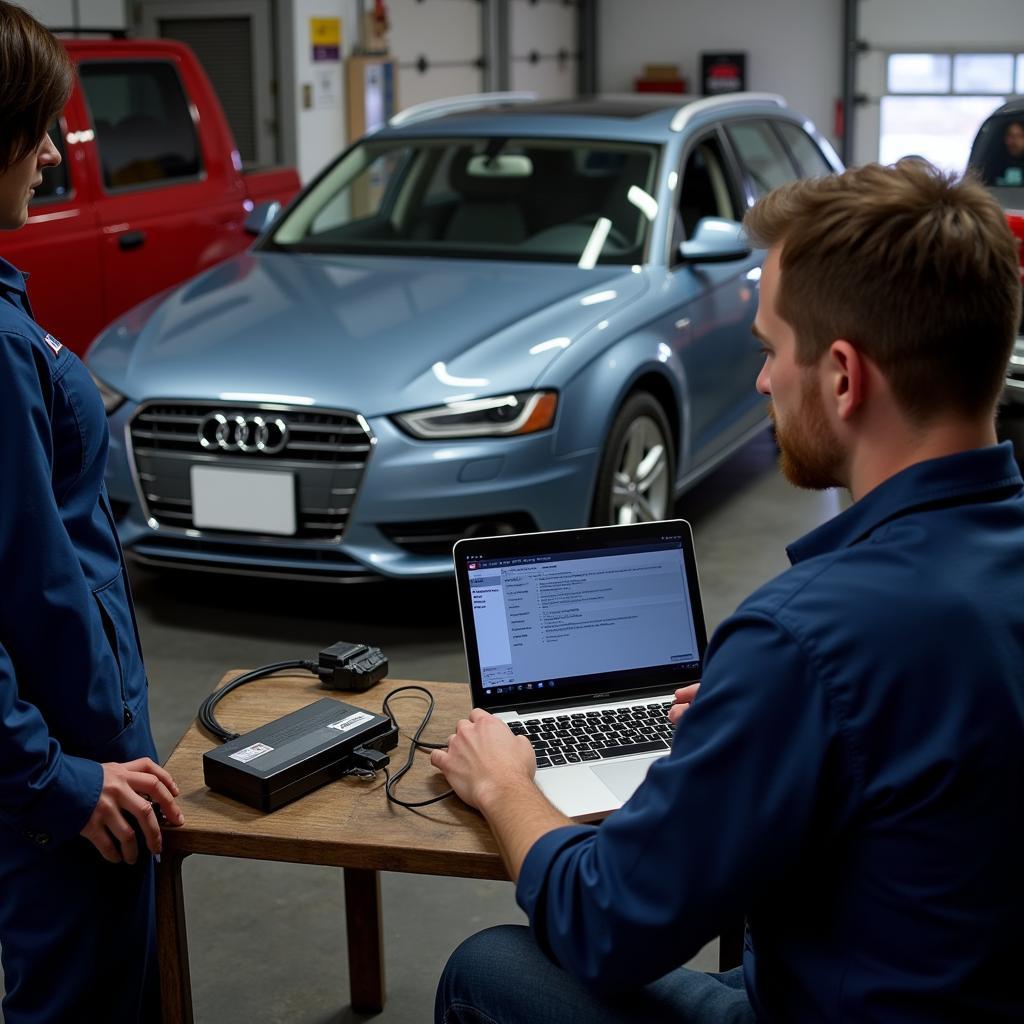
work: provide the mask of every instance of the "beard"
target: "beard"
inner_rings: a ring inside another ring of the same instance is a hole
[[[773,402],[769,404],[769,415],[774,427],[776,440],[779,450],[779,467],[789,482],[802,489],[819,490],[845,486],[840,478],[845,460],[845,452],[826,415],[823,402],[815,380],[811,378],[801,383],[800,407],[788,417],[785,427],[779,423]]]

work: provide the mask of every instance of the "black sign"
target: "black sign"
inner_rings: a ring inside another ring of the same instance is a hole
[[[725,54],[721,53],[701,53],[702,77],[702,96],[712,96],[746,90],[746,53]]]

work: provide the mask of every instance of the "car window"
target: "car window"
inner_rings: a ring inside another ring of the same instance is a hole
[[[78,70],[90,112],[106,188],[110,190],[158,184],[176,180],[197,178],[201,171],[199,145],[186,97],[174,67],[166,62],[82,63]]]
[[[758,196],[762,195],[776,187],[796,179],[798,174],[779,140],[766,121],[746,121],[728,125],[726,130]]]
[[[296,205],[266,244],[289,249],[536,260],[574,261],[585,267],[601,263],[636,263],[642,258],[651,224],[658,210],[653,184],[660,149],[653,145],[559,139],[497,138],[367,139],[350,149]]]
[[[811,137],[800,126],[784,121],[773,121],[774,125],[783,138],[804,177],[814,177],[832,174],[834,170]]]
[[[60,166],[45,168],[42,173],[42,183],[36,189],[30,207],[63,199],[67,197],[71,189],[64,137],[59,123],[56,119],[48,128],[48,133],[61,157]]]
[[[983,124],[974,143],[970,163],[986,185],[1003,188],[1024,188],[1024,111],[994,116]]]
[[[735,203],[729,183],[727,167],[719,142],[713,134],[698,141],[687,157],[682,176],[679,192],[678,217],[674,245],[693,236],[698,222],[705,217],[717,217],[735,220],[737,216]]]

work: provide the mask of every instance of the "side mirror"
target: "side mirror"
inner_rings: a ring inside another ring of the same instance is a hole
[[[751,255],[751,247],[742,227],[738,222],[722,218],[706,217],[698,221],[693,238],[680,244],[679,255],[683,261],[695,263],[708,262],[721,262],[741,259]]]
[[[274,221],[281,209],[281,203],[276,201],[258,203],[245,219],[244,229],[247,233],[258,236],[264,233]]]

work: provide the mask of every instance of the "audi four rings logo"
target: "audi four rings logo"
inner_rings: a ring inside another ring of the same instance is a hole
[[[203,421],[198,432],[199,443],[204,449],[228,452],[275,454],[283,450],[287,442],[288,434],[288,424],[279,417],[265,418],[259,415],[243,414],[228,415],[218,412],[207,416]]]

